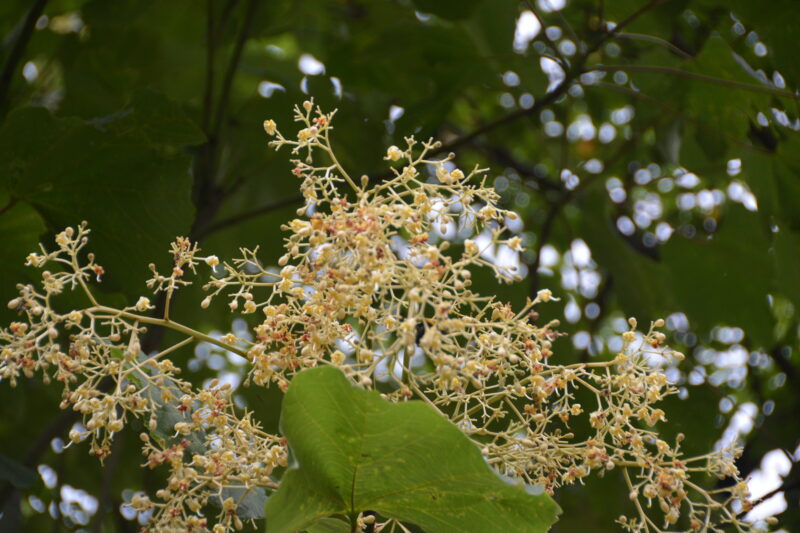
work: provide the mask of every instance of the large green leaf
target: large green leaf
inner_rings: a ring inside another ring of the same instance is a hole
[[[757,214],[748,212],[743,208],[730,203],[717,232],[708,237],[700,236],[690,239],[675,235],[663,248],[663,259],[671,275],[673,293],[680,308],[686,312],[693,326],[700,331],[707,331],[719,324],[735,325],[744,328],[751,340],[758,346],[771,347],[773,322],[767,298],[773,273],[773,264],[767,251],[768,241]]]
[[[780,71],[788,80],[787,86],[796,88],[800,80],[800,68],[798,64],[796,55],[798,38],[800,38],[800,29],[796,22],[797,4],[792,0],[772,0],[767,4],[745,0],[737,0],[715,1],[704,0],[704,3],[721,5],[730,9],[751,29],[755,30],[768,47],[768,56],[776,69]]]
[[[200,129],[187,115],[181,108],[162,94],[151,90],[140,90],[134,94],[126,109],[120,113],[120,119],[112,122],[115,130],[118,134],[140,135],[144,140],[154,145],[175,145],[182,146],[195,145],[205,142],[206,138]]]
[[[560,508],[547,496],[527,494],[522,488],[509,485],[499,478],[485,462],[476,446],[452,424],[422,402],[388,403],[376,393],[354,389],[337,368],[325,367],[304,371],[293,379],[283,404],[282,425],[297,464],[284,475],[279,490],[266,502],[267,533],[292,533],[330,515],[354,516],[363,511],[372,510],[384,516],[413,523],[432,533],[545,532],[555,520]]]
[[[48,224],[51,231],[88,220],[96,235],[92,248],[108,273],[110,289],[121,289],[130,294],[142,293],[148,272],[147,264],[155,260],[157,264],[167,258],[167,245],[175,236],[188,232],[193,210],[189,197],[191,185],[188,155],[167,155],[137,135],[113,134],[110,123],[96,126],[74,119],[58,119],[42,108],[27,107],[12,111],[0,133],[0,188],[9,196],[34,208]]]
[[[3,282],[0,286],[0,314],[3,318],[10,317],[15,314],[4,305],[12,298],[17,296],[16,283],[29,281],[30,268],[24,266],[26,254],[38,250],[39,237],[45,229],[44,223],[39,215],[29,206],[23,203],[16,202],[4,195],[0,192],[0,240],[3,244],[3,254],[6,260],[3,270]]]

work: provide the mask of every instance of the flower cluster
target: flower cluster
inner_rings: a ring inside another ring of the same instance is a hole
[[[177,377],[179,371],[166,356],[192,341],[210,342],[249,359],[247,384],[286,388],[296,372],[319,365],[335,365],[357,386],[378,390],[393,401],[422,400],[451,420],[478,444],[488,462],[504,475],[544,487],[547,491],[620,469],[636,512],[618,522],[629,532],[662,532],[680,523],[695,531],[746,530],[739,513],[748,506],[746,486],[737,480],[733,449],[684,458],[679,443],[662,440],[656,428],[667,416],[657,403],[675,392],[657,361],[676,362],[684,357],[665,346],[661,320],[640,331],[632,318],[621,351],[609,360],[563,365],[552,352],[559,322],[540,323],[535,307],[554,298],[548,289],[519,309],[471,290],[473,270],[489,267],[501,282],[520,278],[514,268],[493,263],[486,249],[502,245],[519,252],[523,243],[506,226],[518,216],[497,206],[499,195],[485,184],[484,169],[460,170],[454,164],[455,156],[435,157],[439,144],[406,138],[404,147],[391,146],[385,154],[393,172],[385,180],[353,179],[336,159],[330,140],[334,113],[324,113],[310,101],[294,110],[301,129],[294,138],[285,137],[270,119],[263,124],[274,149],[286,147],[303,158],[291,160],[306,204],[286,226],[285,252],[275,268],[262,264],[256,250],[242,250],[240,258],[222,262],[181,237],[172,245],[173,269],[167,276],[154,271],[147,286],[162,296],[165,311],[157,318],[150,315],[150,300],[142,296],[133,307],[118,309],[98,304],[88,282],[104,273],[91,256],[80,262],[89,229],[84,225],[57,235],[57,251],[30,255],[27,263],[40,268],[53,262],[62,266],[57,273],[43,271],[41,289],[20,285],[20,297],[9,303],[22,317],[1,332],[0,377],[14,384],[20,373],[30,378],[37,371],[64,384],[64,407],[70,406],[85,415],[86,434],[70,435],[75,442],[91,435],[93,452],[101,458],[109,454],[109,440],[133,418],[144,419],[149,432],[141,434],[148,467],[168,466],[168,485],[152,499],[138,496],[132,504],[138,511],[156,507],[153,529],[203,531],[212,528],[205,513],[209,503],[217,503],[214,532],[241,527],[238,510],[254,492],[272,490],[279,482],[272,470],[286,464],[286,450],[280,437],[263,433],[248,413],[241,414],[232,406],[230,390],[215,385],[199,391]],[[250,316],[255,322],[251,341],[231,334],[217,340],[169,318],[170,301],[200,262],[213,268],[200,308],[222,299],[231,312]],[[141,340],[147,326],[168,327],[185,336],[183,341],[158,353],[142,354]],[[51,300],[65,288],[79,286],[90,301],[86,308],[58,313]],[[736,479],[730,488],[706,491],[702,477],[707,474]],[[471,236],[461,241],[441,237],[452,226]]]
[[[42,268],[51,263],[58,271],[43,270],[41,288],[30,285],[18,285],[19,296],[8,303],[23,319],[0,331],[0,378],[15,385],[20,374],[29,377],[40,371],[46,383],[54,379],[63,384],[62,408],[70,407],[83,415],[83,430],[72,429],[68,437],[73,444],[91,437],[90,452],[102,460],[111,453],[111,439],[135,418],[149,431],[142,434],[147,467],[166,465],[170,471],[167,487],[158,492],[158,502],[138,496],[130,504],[138,511],[154,510],[154,528],[160,531],[205,531],[208,523],[203,512],[210,502],[218,507],[216,532],[242,525],[236,509],[256,491],[277,486],[270,473],[277,467],[286,465],[286,450],[280,438],[262,432],[248,414],[236,414],[229,390],[213,383],[209,389],[194,390],[190,383],[176,378],[180,371],[167,356],[186,345],[199,340],[230,346],[167,319],[142,314],[152,307],[147,297],[141,297],[134,306],[117,309],[99,304],[88,283],[104,272],[89,253],[87,263],[81,264],[81,253],[88,241],[89,230],[85,223],[75,228],[68,228],[56,236],[57,249],[27,256],[29,265]],[[181,238],[173,245],[174,267],[169,277],[155,273],[148,285],[167,294],[167,304],[175,288],[184,285],[183,269],[194,267],[197,249]],[[186,336],[184,340],[159,352],[144,355],[140,346],[148,325],[171,327]],[[85,308],[60,312],[52,305],[55,298],[67,288],[81,287],[89,303]]]

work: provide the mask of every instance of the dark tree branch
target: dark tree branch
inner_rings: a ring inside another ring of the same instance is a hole
[[[624,19],[608,32],[608,36],[609,38],[620,32],[623,29],[648,12],[668,2],[670,0],[653,0]]]
[[[443,145],[430,155],[435,155],[451,151],[458,147],[469,143],[478,137],[495,129],[513,122],[520,118],[538,113],[542,109],[558,100],[578,77],[585,72],[598,69],[594,67],[584,68],[586,58],[628,25],[649,11],[670,0],[654,0],[635,12],[611,29],[607,31],[577,59],[571,69],[565,72],[565,79],[551,91],[534,101],[534,105],[527,109],[521,109],[508,114],[477,128],[471,132]]]
[[[190,233],[190,239],[197,239],[203,232],[203,227],[213,220],[225,198],[225,191],[217,184],[219,137],[228,112],[231,89],[239,66],[244,46],[248,39],[259,3],[257,0],[249,0],[244,13],[244,19],[235,43],[234,48],[223,79],[214,117],[207,132],[208,140],[201,148],[195,159],[193,172],[194,176],[192,196],[196,209],[196,217]],[[221,26],[228,15],[224,14],[218,30],[214,32],[212,21],[207,23],[207,31],[211,31],[214,36],[223,30]],[[212,90],[213,80],[207,79],[207,91]],[[226,6],[226,14],[236,2],[232,0]],[[208,57],[213,51],[207,51],[207,62],[213,63],[213,57]],[[213,10],[209,8],[208,16],[212,15]],[[207,65],[209,69],[214,65]]]
[[[448,143],[442,145],[439,149],[432,151],[430,155],[436,155],[449,152],[463,145],[468,144],[477,138],[495,129],[513,122],[520,118],[535,114],[539,112],[545,107],[553,103],[557,100],[565,93],[576,77],[580,74],[579,69],[568,72],[565,79],[550,92],[538,99],[535,99],[534,105],[527,109],[520,109],[481,126],[466,134],[459,137]]]
[[[788,479],[778,487],[776,488],[752,502],[752,506],[746,511],[741,511],[736,517],[740,518],[744,516],[752,509],[776,495],[782,492],[790,492],[800,487],[800,478],[790,480]],[[791,454],[787,454],[790,460],[791,460]]]
[[[531,165],[518,160],[507,150],[501,147],[488,144],[483,142],[475,141],[474,145],[483,150],[493,159],[505,167],[512,169],[520,175],[533,181],[540,190],[545,191],[562,191],[563,189],[560,183],[549,180],[538,171]]]
[[[0,209],[0,215],[2,215],[14,207],[18,200],[17,198],[11,198],[8,203],[1,208]]]
[[[7,101],[13,77],[24,54],[25,50],[35,28],[36,23],[43,11],[46,5],[48,0],[36,0],[28,12],[18,35],[0,74],[0,111],[5,111],[9,107]]]
[[[249,0],[245,14],[242,28],[235,44],[233,53],[223,80],[220,97],[215,118],[213,123],[211,135],[215,138],[218,136],[228,110],[228,105],[232,84],[241,59],[241,54],[245,44],[249,36],[255,16],[256,9],[259,4],[258,0]]]
[[[216,44],[215,40],[214,21],[214,0],[207,0],[206,42],[206,71],[202,121],[202,128],[208,135],[208,130],[210,123],[212,113],[214,85],[214,59]]]
[[[201,229],[197,237],[204,238],[211,234],[226,228],[240,223],[252,218],[273,212],[280,209],[294,205],[302,205],[303,197],[299,196],[273,202],[273,203],[223,219]]]
[[[558,48],[558,44],[550,38],[546,31],[546,26],[544,20],[539,11],[530,0],[525,0],[525,3],[529,10],[531,11],[538,21],[545,39],[550,45],[556,55],[558,62],[565,71],[568,68],[569,64],[568,60],[563,55]]]
[[[784,354],[782,350],[783,346],[777,346],[768,352],[778,368],[786,375],[788,380],[796,386],[800,385],[800,377],[797,369],[788,358]]]

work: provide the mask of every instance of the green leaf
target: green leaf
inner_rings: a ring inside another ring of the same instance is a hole
[[[800,67],[798,63],[796,53],[798,40],[800,36],[800,29],[796,23],[797,3],[793,0],[773,0],[768,3],[754,2],[747,0],[726,0],[722,2],[713,2],[732,10],[748,27],[756,31],[758,35],[768,48],[768,57],[773,63],[775,68],[788,78],[788,86],[796,88],[800,80]]]
[[[112,123],[118,133],[130,133],[140,135],[148,142],[154,145],[164,144],[169,145],[196,145],[202,143],[206,140],[205,136],[198,126],[189,118],[180,106],[162,94],[149,90],[142,90],[135,93],[126,110],[120,113],[123,117],[119,120]]]
[[[7,309],[6,304],[9,300],[18,295],[15,287],[15,283],[29,281],[32,274],[37,276],[39,272],[31,273],[32,268],[24,265],[27,254],[38,250],[39,237],[45,230],[44,222],[34,209],[23,203],[16,202],[4,196],[0,190],[0,239],[3,249],[3,255],[6,260],[3,269],[3,282],[0,286],[0,315],[4,318],[13,316],[15,313]]]
[[[4,455],[0,454],[0,478],[11,483],[14,487],[22,489],[27,489],[33,486],[37,479],[36,473],[32,470],[18,462]]]
[[[709,239],[699,236],[689,239],[676,235],[662,248],[664,262],[671,274],[673,293],[678,304],[688,315],[693,327],[700,331],[707,331],[719,324],[741,326],[755,344],[767,348],[771,347],[773,322],[767,298],[773,273],[773,264],[768,251],[768,240],[762,229],[758,214],[747,212],[744,208],[730,203],[717,231]]]
[[[733,87],[704,83],[688,78],[686,101],[681,111],[702,120],[706,127],[719,133],[715,135],[708,135],[707,131],[699,132],[696,138],[712,159],[725,157],[725,139],[744,139],[751,123],[759,110],[767,110],[772,97],[761,93]],[[756,86],[764,85],[746,71],[744,64],[737,59],[728,43],[720,37],[716,36],[709,39],[698,56],[693,61],[687,61],[686,71],[725,80]]]
[[[282,427],[297,463],[283,476],[279,490],[267,501],[267,533],[290,533],[309,526],[319,519],[336,514],[354,516],[363,511],[372,510],[384,516],[415,524],[427,531],[440,533],[545,532],[556,519],[560,509],[548,496],[527,494],[522,488],[508,485],[487,465],[476,446],[452,424],[424,403],[413,401],[394,405],[381,399],[377,392],[368,392],[353,388],[338,369],[326,367],[302,371],[292,381],[283,403]]]
[[[324,518],[322,519],[306,529],[306,533],[350,533],[351,529],[349,523],[339,519],[333,518]]]
[[[193,212],[190,200],[189,156],[176,154],[170,155],[143,142],[138,135],[115,134],[75,119],[58,119],[42,108],[27,107],[12,111],[0,132],[0,191],[33,208],[46,222],[50,231],[59,231],[66,226],[88,221],[95,237],[90,247],[107,271],[105,288],[112,291],[122,289],[129,295],[141,294],[148,274],[147,265],[155,260],[157,265],[166,265],[168,244],[176,236],[188,232]]]

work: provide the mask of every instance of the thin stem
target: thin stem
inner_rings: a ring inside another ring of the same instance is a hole
[[[609,37],[618,34],[621,30],[629,25],[646,13],[655,8],[669,1],[670,0],[652,0],[652,1],[635,12],[624,19],[619,23],[614,26],[614,28],[609,31]]]
[[[796,488],[800,487],[800,480],[795,480],[792,482],[788,481],[760,497],[751,503],[750,509],[740,512],[736,517],[741,517],[747,514],[748,512],[762,503],[768,500],[777,494],[790,491]]]
[[[236,347],[209,336],[193,329],[178,323],[162,319],[132,313],[101,305],[97,305],[86,310],[90,312],[99,312],[109,314],[117,317],[121,317],[147,324],[165,327],[179,332],[192,337],[197,340],[210,343],[237,354],[245,358],[247,357],[247,352]]]
[[[622,38],[641,41],[648,42],[662,46],[672,52],[684,59],[689,60],[693,59],[693,56],[677,46],[670,42],[657,36],[635,33],[618,32],[616,35],[617,38]]]
[[[83,291],[88,298],[92,305],[96,306],[98,303],[93,294],[85,282],[83,278],[83,274],[80,272],[80,268],[77,262],[77,259],[74,254],[72,257],[72,268],[75,273],[79,283]]]
[[[554,9],[550,1],[551,0],[544,0],[544,1],[559,20],[563,26],[566,32],[575,44],[580,43],[580,39],[560,9]],[[544,28],[544,24],[542,27]]]
[[[173,294],[173,290],[169,289],[166,293],[164,308],[163,315],[163,320],[169,321],[170,307],[171,301]]]
[[[646,65],[593,65],[590,70],[606,72],[620,71],[675,75],[693,80],[727,87],[772,95],[796,100],[800,100],[800,95],[773,87],[746,83],[725,79],[666,66]]]
[[[663,116],[674,116],[685,120],[714,135],[725,138],[729,143],[734,144],[740,149],[760,152],[764,152],[765,148],[760,148],[756,145],[749,143],[743,141],[737,137],[733,137],[720,130],[715,129],[707,124],[702,120],[690,115],[685,114],[681,110],[667,105],[662,101],[646,94],[640,90],[633,89],[628,87],[602,81],[586,87],[590,88],[594,87],[601,88],[621,93],[647,102],[660,108],[664,111]],[[583,182],[580,183],[579,189],[583,188]],[[605,168],[609,168],[608,163]]]
[[[188,337],[172,346],[162,351],[140,361],[136,362],[129,368],[124,371],[118,378],[118,385],[122,380],[123,378],[134,371],[139,369],[146,364],[150,362],[165,356],[185,346],[190,343],[195,341],[193,337]]]
[[[484,150],[488,156],[492,158],[505,167],[511,168],[522,176],[534,182],[542,191],[562,191],[563,187],[560,183],[550,180],[545,177],[532,166],[517,160],[509,151],[499,146],[494,146],[487,143],[477,141],[473,144],[480,149]]]
[[[327,131],[326,131],[324,140],[326,140],[324,144],[320,143],[319,146],[324,149],[331,159],[333,163],[342,175],[343,177],[359,196],[363,191],[352,179],[341,164],[339,162],[330,144]]]
[[[637,497],[632,499],[636,507],[641,520],[645,528],[645,532],[649,532],[648,520],[646,514],[642,508],[640,503]],[[633,485],[629,476],[627,468],[623,468],[623,472],[624,478],[628,487],[629,491],[633,491],[634,489]]]

